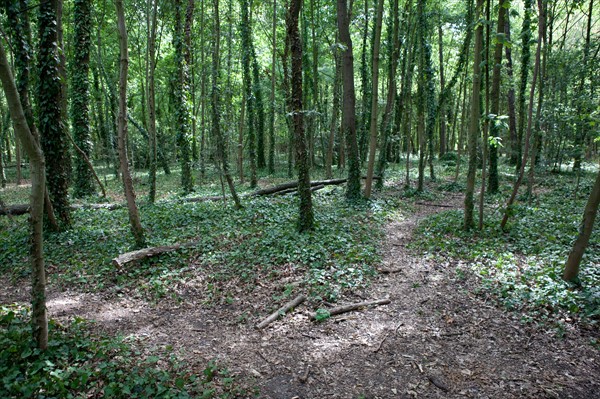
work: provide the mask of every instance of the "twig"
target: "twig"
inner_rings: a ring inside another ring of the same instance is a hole
[[[328,312],[330,317],[332,316],[352,311],[357,310],[364,307],[382,305],[388,304],[392,301],[388,298],[387,299],[383,299],[371,301],[361,302],[359,303],[346,305],[330,309]],[[316,312],[310,316],[312,320],[316,320]]]
[[[300,295],[293,300],[287,303],[282,307],[273,313],[264,320],[255,326],[258,329],[262,329],[270,324],[276,320],[282,315],[286,313],[291,309],[296,307],[302,303],[306,300],[306,296]]]

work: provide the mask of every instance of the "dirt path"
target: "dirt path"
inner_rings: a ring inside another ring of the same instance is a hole
[[[75,315],[96,320],[103,331],[135,336],[142,347],[162,348],[170,346],[185,359],[191,370],[200,373],[209,359],[216,359],[249,384],[260,387],[260,397],[277,399],[368,398],[600,398],[600,361],[597,350],[589,344],[589,338],[576,331],[568,331],[565,339],[557,339],[552,332],[537,330],[518,321],[518,315],[504,312],[469,292],[470,279],[457,279],[455,265],[431,263],[405,249],[417,222],[425,214],[444,209],[420,205],[417,213],[406,220],[389,222],[383,267],[402,271],[380,276],[370,288],[341,299],[341,303],[390,297],[391,305],[345,314],[317,324],[310,321],[304,307],[260,332],[252,328],[259,318],[245,318],[247,314],[266,314],[270,293],[259,289],[250,297],[238,298],[232,304],[205,306],[194,293],[193,282],[182,289],[187,293],[181,303],[166,300],[154,305],[134,298],[85,294],[55,294],[48,304],[51,315],[60,319]]]

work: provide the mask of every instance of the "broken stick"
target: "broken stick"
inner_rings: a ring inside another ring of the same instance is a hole
[[[187,248],[195,246],[198,242],[198,240],[194,240],[186,243],[181,243],[168,246],[162,246],[146,248],[122,254],[112,260],[112,262],[116,267],[120,268],[124,265],[130,262],[143,259],[178,250],[182,248]]]
[[[256,326],[257,329],[262,329],[270,324],[276,320],[282,315],[286,313],[290,310],[296,307],[302,303],[306,300],[306,296],[300,295],[293,300],[287,303],[275,312],[258,324]]]
[[[388,298],[383,299],[368,301],[336,307],[328,310],[329,316],[332,316],[360,309],[361,308],[371,306],[375,306],[388,304],[392,301]],[[311,315],[311,320],[316,320],[317,313]]]

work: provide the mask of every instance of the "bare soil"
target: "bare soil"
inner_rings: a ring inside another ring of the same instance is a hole
[[[171,347],[189,367],[190,371],[200,373],[210,358],[227,367],[243,384],[260,389],[259,398],[285,399],[356,398],[600,398],[600,354],[590,343],[591,338],[599,338],[598,331],[571,326],[560,339],[551,327],[537,327],[519,322],[520,315],[499,309],[484,297],[472,294],[477,281],[472,277],[457,275],[453,262],[433,263],[406,248],[418,220],[427,214],[448,208],[418,204],[416,213],[405,220],[388,222],[382,268],[395,272],[381,275],[367,289],[346,294],[338,303],[343,304],[390,297],[391,304],[336,316],[318,324],[308,319],[317,304],[306,303],[260,332],[253,326],[290,298],[275,301],[272,295],[281,294],[281,286],[270,283],[257,287],[251,294],[240,291],[230,304],[206,304],[206,296],[201,291],[203,275],[177,288],[184,301],[166,299],[154,304],[119,292],[94,293],[51,292],[48,306],[51,317],[65,321],[75,316],[96,320],[99,329],[112,334],[131,336],[139,347],[155,350]],[[27,289],[0,284],[0,303],[27,301]],[[446,205],[460,206],[460,199],[448,197]]]

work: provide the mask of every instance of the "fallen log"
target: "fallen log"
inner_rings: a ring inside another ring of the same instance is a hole
[[[345,305],[326,310],[330,317],[332,316],[341,314],[357,310],[364,307],[373,306],[383,305],[391,303],[391,299],[387,298],[386,299],[382,299],[357,303],[353,304]],[[313,321],[317,319],[317,313],[313,313],[310,317]]]
[[[112,260],[113,265],[114,265],[118,268],[122,268],[126,264],[135,261],[156,256],[162,254],[175,251],[183,248],[187,248],[195,246],[198,242],[198,240],[194,240],[189,242],[176,244],[168,246],[163,246],[151,247],[129,252],[120,255]]]
[[[0,216],[4,216],[9,215],[14,216],[23,215],[29,213],[30,204],[19,204],[15,205],[0,207]],[[85,205],[71,205],[70,209],[74,210],[87,209],[97,209],[114,210],[119,209],[125,206],[122,204],[89,204]]]
[[[454,208],[456,206],[443,204],[427,203],[421,202],[417,202],[414,204],[419,205],[434,207],[450,208]]]
[[[302,303],[306,300],[306,296],[300,295],[291,301],[290,301],[269,316],[261,322],[256,325],[256,329],[262,329],[264,328],[292,309],[296,307]]]

